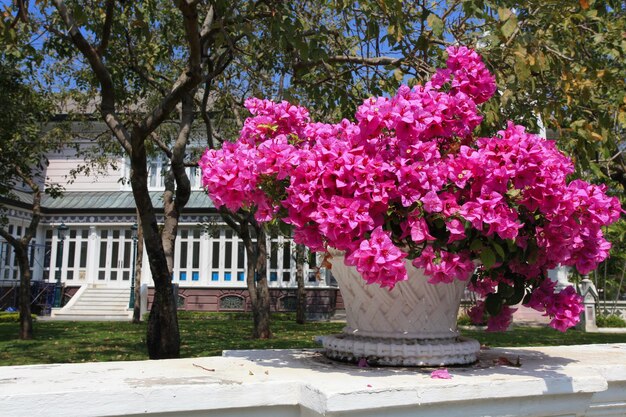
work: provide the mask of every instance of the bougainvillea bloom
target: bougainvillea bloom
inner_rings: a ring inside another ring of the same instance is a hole
[[[559,265],[575,267],[581,274],[591,271],[609,255],[610,244],[603,237],[602,228],[618,220],[622,210],[617,198],[607,196],[605,187],[567,178],[574,173],[573,162],[559,151],[554,142],[540,137],[511,122],[494,137],[476,138],[473,133],[482,120],[478,106],[491,98],[496,91],[495,80],[477,53],[463,46],[448,48],[446,68],[439,69],[425,85],[402,86],[393,97],[371,97],[358,107],[353,121],[345,119],[336,124],[311,121],[308,109],[288,103],[250,98],[245,103],[252,116],[245,121],[239,138],[217,150],[207,150],[200,161],[204,185],[215,204],[233,210],[252,210],[259,223],[277,219],[292,226],[294,240],[320,252],[332,247],[346,252],[345,262],[356,267],[367,282],[392,289],[397,282],[407,279],[406,258],[422,269],[434,286],[462,280],[490,302],[477,305],[471,315],[481,321],[484,313],[490,314],[489,329],[505,329],[510,323],[514,305],[521,301],[553,318],[551,325],[561,331],[576,324],[580,311],[580,299],[571,288],[556,294],[546,271]]]

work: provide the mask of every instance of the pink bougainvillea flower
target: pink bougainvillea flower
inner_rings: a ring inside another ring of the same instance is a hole
[[[564,332],[569,328],[575,326],[580,320],[580,315],[583,309],[582,304],[582,300],[573,287],[569,286],[557,293],[555,292],[556,282],[552,281],[548,279],[543,281],[539,287],[533,292],[526,306],[541,312],[545,312],[545,315],[551,318],[550,326],[560,331]]]
[[[512,322],[513,313],[518,310],[506,305],[503,305],[499,314],[498,315],[489,317],[487,324],[487,331],[504,331],[508,329]]]
[[[447,369],[443,368],[444,369],[438,369],[431,372],[430,377],[433,379],[451,379],[453,376],[449,373]]]
[[[546,271],[559,265],[572,266],[585,275],[609,256],[610,246],[602,231],[624,213],[617,198],[607,195],[607,187],[569,178],[574,172],[574,163],[557,149],[555,142],[531,133],[510,121],[496,136],[477,138],[474,133],[482,120],[479,107],[496,93],[495,79],[476,52],[463,46],[447,47],[447,62],[424,85],[401,86],[393,96],[367,98],[358,108],[352,120],[345,119],[335,124],[312,121],[308,109],[285,101],[279,102],[249,97],[244,103],[250,113],[234,143],[226,141],[220,150],[206,150],[199,163],[203,185],[217,208],[249,211],[259,223],[281,221],[291,226],[295,242],[307,245],[311,251],[324,251],[332,247],[346,252],[345,262],[355,267],[367,282],[391,289],[399,282],[407,279],[407,257],[415,267],[422,268],[432,284],[466,281],[475,273],[476,264],[485,261],[468,286],[483,297],[497,293],[500,283],[521,286],[531,295],[527,304],[551,317],[551,325],[561,331],[576,324],[581,310],[581,300],[571,288],[556,294]],[[499,314],[488,321],[489,330],[506,329],[510,323],[513,309],[503,304]],[[470,314],[482,322],[485,306],[480,302]]]
[[[403,260],[407,255],[394,245],[390,238],[390,234],[386,232],[380,226],[373,231],[369,240],[362,241],[360,246],[346,257],[346,264],[355,266],[369,284],[377,283],[382,287],[387,287],[392,290],[396,283],[408,279],[405,265]]]

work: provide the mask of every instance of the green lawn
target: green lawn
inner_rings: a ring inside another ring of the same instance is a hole
[[[35,323],[35,341],[21,341],[17,339],[17,323],[0,323],[0,365],[15,365],[62,362],[133,360],[147,359],[145,341],[145,324],[135,325],[123,322],[74,322],[40,321]],[[251,338],[251,321],[248,316],[240,314],[183,314],[180,320],[181,338],[181,357],[190,357],[219,355],[222,350],[232,349],[297,348],[313,348],[318,346],[314,341],[315,336],[340,332],[343,324],[322,322],[297,325],[289,315],[277,315],[273,317],[272,326],[274,338],[267,340],[255,340]],[[463,331],[464,335],[476,338],[483,344],[493,347],[601,343],[626,343],[626,334],[590,334],[574,331],[563,334],[548,328],[519,327],[505,333],[487,333],[480,331]]]

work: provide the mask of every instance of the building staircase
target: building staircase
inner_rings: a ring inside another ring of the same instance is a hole
[[[130,294],[128,289],[123,289],[101,288],[90,286],[83,286],[72,298],[68,304],[61,309],[52,309],[51,318],[58,320],[93,321],[110,321],[117,320],[124,321],[132,318],[132,310],[128,308]]]

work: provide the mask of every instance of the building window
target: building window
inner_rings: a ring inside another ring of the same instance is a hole
[[[157,157],[150,160],[148,164],[148,182],[149,188],[156,189],[160,189],[164,188],[164,181],[166,173],[165,168],[168,166],[164,163],[163,158]]]
[[[88,228],[72,228],[69,232],[66,238],[65,247],[67,251],[67,255],[63,255],[67,257],[66,266],[66,280],[72,280],[76,279],[81,280],[85,280],[86,276],[87,262],[87,257],[89,230]]]
[[[47,281],[50,277],[50,267],[52,247],[52,241],[53,229],[47,229],[45,234],[44,251],[43,278],[42,276],[43,280]]]
[[[169,160],[164,157],[158,156],[149,160],[148,165],[148,184],[150,189],[161,190],[165,187],[165,180],[169,170]],[[184,169],[190,181],[190,186],[192,190],[202,190],[201,177],[201,170],[197,167],[188,167]]]
[[[131,269],[135,266],[131,265],[132,261],[132,252],[133,248],[132,233],[129,226],[125,227],[108,229],[101,229],[100,233],[99,258],[97,272],[97,277],[99,281],[119,282],[124,282],[124,286],[129,285]],[[87,241],[89,231],[86,229],[80,232],[82,236],[81,240]],[[80,257],[80,254],[75,255]]]
[[[297,307],[297,297],[288,295],[281,298],[280,302],[281,308],[284,311],[295,311]]]
[[[296,267],[294,257],[292,252],[294,249],[294,244],[290,239],[274,234],[268,240],[268,274],[270,283],[275,287],[290,287],[295,281],[295,271]]]
[[[180,281],[193,282],[198,282],[200,279],[200,252],[201,228],[187,228],[179,228],[179,237],[176,241],[174,277]]]
[[[13,248],[8,242],[0,238],[0,279],[9,280],[18,280],[20,277],[17,257]],[[15,226],[9,223],[7,230],[9,234],[16,238],[20,238],[24,229],[22,226]]]
[[[244,310],[244,298],[240,296],[234,295],[227,295],[220,298],[219,303],[219,310]]]
[[[211,238],[210,248],[211,246],[210,262],[211,270],[210,274],[212,282],[224,282],[231,286],[241,286],[241,284],[237,284],[245,281],[245,272],[246,258],[244,245],[235,233],[229,228],[220,228]]]

